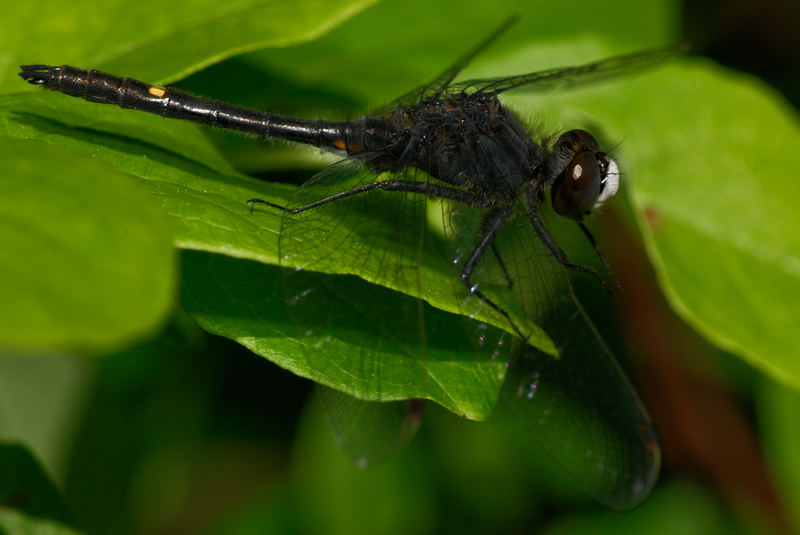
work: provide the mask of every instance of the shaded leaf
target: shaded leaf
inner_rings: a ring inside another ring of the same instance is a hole
[[[364,400],[385,401],[413,398],[431,399],[457,413],[473,419],[486,419],[496,401],[505,371],[505,352],[499,352],[491,341],[501,335],[472,321],[425,306],[421,313],[418,301],[396,292],[366,283],[354,277],[333,277],[306,272],[280,273],[278,268],[206,253],[186,252],[183,256],[183,281],[181,303],[206,331],[231,338],[297,374]],[[429,338],[420,340],[417,325],[420,313],[424,318],[424,327]],[[481,346],[480,334],[489,340]]]

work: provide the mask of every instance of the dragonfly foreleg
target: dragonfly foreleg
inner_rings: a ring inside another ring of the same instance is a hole
[[[614,284],[614,290],[620,290],[621,286],[610,264],[602,253],[593,236],[587,227],[580,221],[578,225],[594,249],[596,254],[597,255]]]
[[[579,265],[571,262],[564,251],[560,248],[550,233],[539,218],[537,209],[536,194],[533,188],[529,188],[527,192],[529,217],[532,225],[543,243],[560,264],[569,269],[590,275],[596,278],[610,295],[613,291],[611,288],[593,267]]]

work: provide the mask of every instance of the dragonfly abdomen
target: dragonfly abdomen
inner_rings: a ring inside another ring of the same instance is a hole
[[[279,139],[344,151],[351,155],[385,149],[396,138],[395,129],[389,122],[376,119],[361,119],[353,121],[337,122],[299,119],[242,108],[222,102],[195,96],[173,88],[152,85],[132,78],[125,78],[94,70],[86,70],[68,66],[27,65],[22,67],[20,75],[30,83],[93,102],[115,104],[123,108],[147,112],[162,116]]]

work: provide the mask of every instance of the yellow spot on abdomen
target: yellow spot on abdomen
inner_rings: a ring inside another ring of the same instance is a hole
[[[148,89],[149,94],[150,94],[158,98],[163,98],[166,92],[165,88],[157,86],[150,86]]]
[[[334,146],[340,150],[345,150],[346,147],[345,143],[343,139],[335,139],[332,143]]]

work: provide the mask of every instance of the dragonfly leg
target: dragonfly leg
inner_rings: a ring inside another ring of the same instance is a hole
[[[251,212],[255,204],[263,204],[291,214],[295,214],[335,201],[358,194],[373,190],[380,189],[387,191],[402,191],[422,194],[430,197],[447,199],[462,203],[472,207],[486,207],[485,201],[481,200],[478,195],[472,192],[433,183],[398,180],[387,180],[367,184],[345,191],[330,196],[296,208],[289,208],[261,199],[254,198],[247,201],[251,206]]]
[[[491,247],[493,252],[502,270],[509,288],[513,288],[513,280],[510,275],[495,243],[492,240]],[[483,219],[481,223],[482,232],[485,234],[489,231],[491,225],[498,212],[494,211],[486,215]]]
[[[494,218],[484,223],[485,233],[463,266],[460,278],[470,292],[505,318],[517,334],[523,340],[527,340],[528,336],[524,335],[520,329],[512,319],[507,311],[498,305],[478,289],[471,281],[472,275],[478,263],[490,246],[494,249],[494,240],[512,213],[512,207],[506,207],[493,214]]]
[[[621,286],[611,266],[599,248],[594,237],[586,226],[580,221],[578,225],[594,249],[597,255],[613,282],[615,290],[619,290]]]
[[[529,209],[529,215],[531,223],[541,240],[558,262],[568,269],[588,274],[596,278],[605,289],[610,295],[613,291],[595,269],[591,267],[575,264],[570,261],[566,254],[558,245],[538,216],[535,189],[529,188],[527,193]]]

